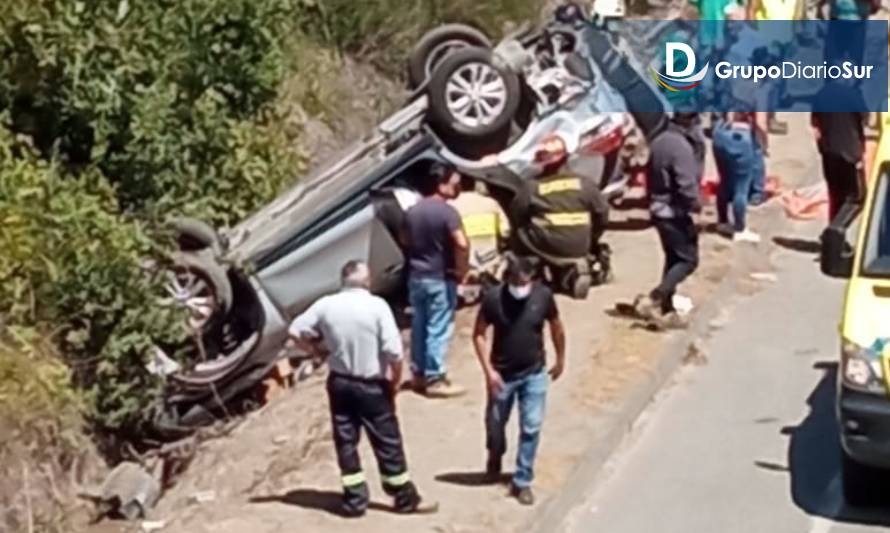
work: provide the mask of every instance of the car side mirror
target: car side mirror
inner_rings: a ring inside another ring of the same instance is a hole
[[[861,212],[862,206],[860,202],[848,202],[843,205],[840,210],[823,233],[821,237],[820,267],[823,274],[832,277],[846,279],[852,276],[854,264],[855,250],[847,240],[847,231]]]
[[[820,264],[822,273],[827,276],[836,278],[847,279],[852,276],[854,255],[852,249],[846,238],[845,231],[840,231],[836,228],[829,227],[824,232],[821,239],[821,249]]]

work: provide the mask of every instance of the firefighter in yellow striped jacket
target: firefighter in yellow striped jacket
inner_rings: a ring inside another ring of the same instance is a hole
[[[514,229],[514,248],[519,253],[529,253],[539,257],[551,267],[567,267],[574,261],[577,266],[579,259],[590,259],[594,268],[594,283],[604,282],[609,275],[609,250],[607,245],[600,242],[608,221],[609,205],[593,180],[574,175],[564,169],[568,155],[565,145],[560,138],[554,137],[545,142],[536,157],[541,172],[538,179],[530,182],[516,195],[509,209],[509,215]],[[560,282],[557,290],[572,292],[571,280],[565,279]]]

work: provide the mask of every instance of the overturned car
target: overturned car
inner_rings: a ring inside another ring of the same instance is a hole
[[[282,356],[289,322],[316,299],[339,288],[337,271],[347,260],[360,259],[367,261],[374,276],[372,291],[396,300],[404,290],[404,256],[398,242],[400,213],[405,207],[403,192],[415,190],[432,161],[451,162],[467,179],[481,182],[501,205],[523,181],[537,177],[534,156],[541,144],[558,135],[570,152],[568,164],[578,176],[595,181],[606,196],[619,194],[624,185],[615,169],[618,151],[628,126],[627,113],[602,111],[615,109],[609,101],[621,92],[640,98],[657,98],[612,45],[605,31],[582,19],[557,20],[538,30],[524,29],[491,49],[485,36],[468,27],[451,25],[433,31],[418,45],[412,58],[411,82],[415,89],[409,103],[375,128],[372,136],[351,146],[326,166],[232,229],[221,234],[199,222],[186,220],[175,223],[179,246],[169,278],[168,301],[184,309],[197,340],[188,361],[168,369],[168,391],[153,420],[158,436],[170,440],[215,420],[226,405],[250,393]],[[664,118],[651,113],[634,117],[648,135],[661,127]],[[603,32],[600,40],[590,32]],[[158,347],[162,359],[167,350]]]

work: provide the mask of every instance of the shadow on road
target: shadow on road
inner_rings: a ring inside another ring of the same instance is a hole
[[[496,485],[505,483],[511,480],[510,474],[505,473],[500,475],[495,481],[490,480],[485,472],[456,472],[437,475],[435,478],[436,481],[462,486],[472,487]]]
[[[260,496],[250,498],[249,502],[258,504],[267,503],[281,503],[313,510],[323,511],[336,516],[347,517],[341,509],[342,493],[333,491],[310,489],[296,489],[281,495]],[[372,501],[369,506],[370,510],[393,512],[392,507]]]
[[[786,427],[781,430],[782,434],[790,437],[787,469],[790,473],[792,499],[796,505],[809,515],[822,517],[841,523],[890,526],[890,510],[877,508],[871,509],[860,509],[838,504],[843,497],[840,488],[840,464],[841,454],[835,410],[837,363],[831,362],[815,363],[814,368],[822,372],[822,378],[807,400],[810,412],[800,425]],[[787,470],[774,465],[756,463],[758,467],[770,470]]]
[[[773,239],[775,244],[783,248],[793,251],[806,254],[819,254],[821,251],[821,245],[818,241],[789,237],[782,237],[780,236]]]

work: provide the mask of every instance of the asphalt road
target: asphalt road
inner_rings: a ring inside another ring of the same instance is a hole
[[[727,324],[706,342],[706,363],[686,366],[650,407],[575,512],[566,520],[566,531],[623,533],[760,532],[846,533],[890,530],[890,502],[882,510],[853,510],[843,504],[839,477],[839,449],[834,411],[836,364],[839,345],[837,333],[844,283],[822,277],[812,254],[784,249],[775,255],[778,281],[737,303],[728,315]],[[808,227],[801,230],[811,241],[819,228]]]

